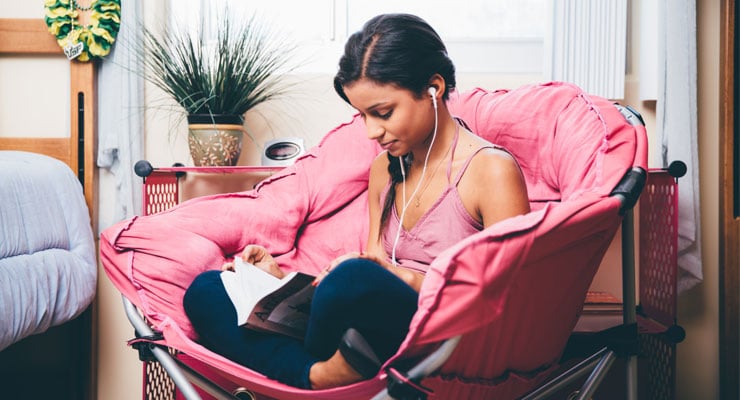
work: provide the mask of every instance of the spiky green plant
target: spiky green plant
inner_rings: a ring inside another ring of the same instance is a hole
[[[257,105],[285,94],[288,88],[283,79],[283,74],[294,69],[290,64],[294,47],[274,40],[276,36],[257,22],[254,16],[236,22],[228,12],[223,12],[218,19],[213,40],[208,38],[203,23],[196,27],[186,27],[179,25],[159,35],[146,28],[143,32],[143,40],[140,46],[145,78],[173,98],[188,114],[233,115],[241,116]]]

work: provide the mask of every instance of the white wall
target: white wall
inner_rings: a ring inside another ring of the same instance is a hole
[[[720,6],[723,0],[697,0],[698,114],[698,120],[702,249],[704,281],[680,296],[678,304],[678,321],[686,330],[686,340],[677,346],[678,363],[678,399],[719,399],[719,393],[719,279],[719,211],[720,183],[719,179],[720,157],[719,139],[720,135],[719,122],[720,20]]]

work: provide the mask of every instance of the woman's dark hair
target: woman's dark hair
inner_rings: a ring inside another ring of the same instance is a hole
[[[334,87],[339,96],[349,103],[349,100],[344,91],[344,87],[364,78],[380,84],[392,84],[400,88],[408,90],[420,98],[426,94],[429,82],[436,73],[444,79],[446,87],[442,100],[447,100],[449,93],[456,85],[454,65],[447,55],[446,47],[439,36],[430,25],[417,16],[406,14],[384,14],[375,17],[366,22],[362,30],[351,35],[346,43],[344,53],[339,62],[339,69],[334,78]],[[395,200],[395,185],[403,180],[398,158],[388,154],[389,161],[389,172],[392,179],[392,184],[385,201],[381,218],[381,226],[385,225],[391,208]],[[406,170],[411,162],[410,154],[403,157]]]

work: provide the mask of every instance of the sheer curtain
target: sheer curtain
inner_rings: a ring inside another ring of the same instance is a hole
[[[686,176],[679,180],[679,242],[678,246],[679,282],[678,292],[685,291],[700,282],[703,278],[702,269],[700,211],[697,112],[696,0],[658,0],[659,33],[658,46],[658,87],[656,121],[658,140],[660,144],[660,160],[665,168],[673,160],[680,160],[686,163],[688,170]]]
[[[98,167],[108,170],[115,178],[115,205],[113,221],[104,221],[101,216],[99,223],[101,230],[111,223],[137,214],[141,209],[141,180],[133,173],[133,164],[144,157],[143,137],[144,133],[144,84],[141,72],[141,67],[132,51],[132,45],[141,39],[141,0],[127,0],[121,6],[121,24],[116,43],[111,52],[100,65],[98,76],[98,147],[97,163]]]
[[[572,82],[588,93],[615,100],[624,98],[626,66],[627,31],[627,15],[628,7],[627,0],[608,0],[592,1],[570,0],[555,0],[552,4],[551,27],[546,59],[546,76],[551,80]]]

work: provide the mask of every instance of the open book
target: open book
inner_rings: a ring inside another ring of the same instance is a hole
[[[266,272],[251,264],[244,262],[239,256],[234,259],[234,271],[222,271],[221,278],[227,293],[231,299],[237,312],[238,324],[256,330],[274,332],[297,338],[303,340],[307,326],[311,302],[315,287],[311,285],[315,277],[304,273],[293,272],[280,279]]]

